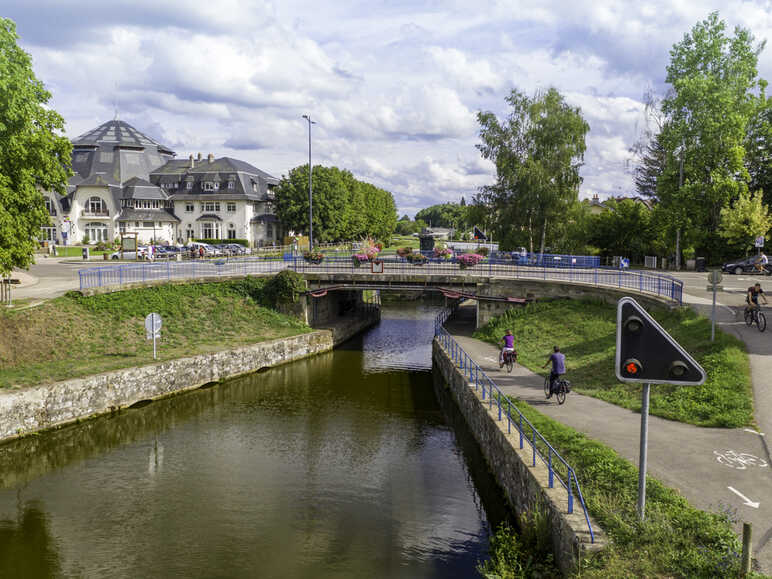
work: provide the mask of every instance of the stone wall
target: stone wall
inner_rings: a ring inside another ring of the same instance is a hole
[[[586,521],[578,500],[574,500],[574,513],[568,514],[567,492],[556,479],[553,489],[548,487],[548,469],[537,456],[536,466],[532,466],[532,450],[528,443],[524,441],[524,448],[520,450],[517,429],[512,427],[512,434],[507,434],[507,420],[498,421],[498,412],[495,403],[492,408],[482,402],[479,392],[470,386],[462,372],[454,365],[436,339],[433,344],[433,360],[443,376],[453,397],[477,441],[491,471],[497,480],[514,511],[519,514],[535,509],[542,509],[548,517],[552,534],[553,550],[557,564],[565,576],[574,573],[583,552],[601,549],[606,543],[605,535],[591,518],[595,541],[591,543]]]
[[[331,350],[333,346],[333,336],[331,331],[316,331],[306,334],[264,342],[236,349],[172,360],[146,366],[132,368],[71,380],[17,390],[0,390],[0,440],[6,440],[130,406],[138,401],[159,398],[183,391],[197,388],[205,384],[237,376]],[[361,331],[362,327],[352,327],[348,331]]]

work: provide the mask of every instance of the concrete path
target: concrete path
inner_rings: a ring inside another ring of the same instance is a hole
[[[764,437],[749,429],[700,428],[651,416],[649,422],[648,473],[681,493],[696,507],[711,511],[732,510],[739,522],[736,529],[741,532],[742,521],[753,523],[754,554],[765,572],[772,573],[772,471]],[[640,415],[597,399],[571,392],[563,406],[552,400],[546,400],[543,390],[544,377],[533,373],[517,364],[511,375],[499,369],[497,347],[472,338],[474,313],[461,307],[459,313],[445,326],[464,349],[500,387],[503,392],[523,400],[543,413],[608,445],[637,466],[639,453]],[[757,456],[756,464],[730,459],[736,453]],[[748,505],[730,487],[754,502],[760,502],[758,508]]]

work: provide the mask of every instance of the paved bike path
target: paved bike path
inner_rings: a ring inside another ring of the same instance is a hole
[[[677,490],[693,505],[703,510],[716,511],[729,509],[736,512],[737,530],[741,533],[742,521],[753,524],[753,552],[765,573],[772,572],[772,467],[747,466],[743,469],[734,468],[718,462],[715,451],[725,454],[731,451],[753,455],[765,461],[767,455],[761,435],[741,429],[702,428],[651,416],[649,420],[648,474]],[[517,364],[511,375],[498,366],[498,350],[495,346],[472,338],[473,321],[462,312],[446,324],[446,328],[468,354],[506,394],[519,398],[543,413],[611,447],[638,467],[640,414],[576,392],[569,393],[565,404],[559,405],[552,399],[546,401],[543,389],[544,378]],[[753,502],[760,502],[758,509],[745,505],[743,500],[727,487],[732,487]]]

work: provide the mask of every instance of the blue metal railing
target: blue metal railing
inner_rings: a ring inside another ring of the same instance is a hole
[[[582,508],[590,535],[591,542],[594,543],[594,534],[578,479],[574,470],[543,436],[498,387],[495,383],[463,349],[444,327],[444,323],[453,312],[449,309],[444,309],[435,320],[435,337],[456,366],[461,370],[470,387],[474,385],[475,391],[480,392],[483,404],[488,403],[489,409],[493,409],[495,403],[497,419],[499,422],[506,420],[507,433],[511,434],[513,426],[519,435],[519,446],[522,450],[526,440],[532,448],[532,466],[536,466],[537,457],[548,467],[548,487],[553,488],[556,479],[567,490],[568,506],[567,513],[573,514],[575,492]],[[539,446],[545,449],[540,451]]]
[[[462,269],[456,258],[447,259],[427,258],[426,263],[414,264],[401,257],[394,255],[379,260],[386,274],[418,273],[445,275],[462,275],[468,277],[496,277],[508,279],[538,279],[554,281],[562,281],[623,289],[630,289],[663,297],[681,305],[683,295],[683,282],[668,275],[644,270],[624,270],[595,267],[590,268],[575,266],[566,267],[524,266],[509,260],[491,257],[473,266]],[[250,257],[193,260],[184,262],[170,261],[158,263],[147,262],[85,269],[79,271],[80,289],[86,289],[147,281],[273,273],[289,268],[299,272],[368,273],[372,271],[370,262],[357,262],[349,255],[327,256],[318,264],[305,261],[302,257],[290,256],[286,258]]]

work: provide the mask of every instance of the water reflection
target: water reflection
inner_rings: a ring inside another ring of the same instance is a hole
[[[488,530],[486,511],[504,510],[498,501],[479,498],[474,485],[490,486],[485,467],[466,468],[474,449],[458,440],[435,396],[429,369],[432,309],[420,306],[385,312],[381,326],[343,349],[71,428],[0,447],[0,519],[22,520],[16,516],[19,490],[38,508],[39,521],[49,521],[50,533],[26,534],[31,554],[60,551],[59,557],[46,556],[57,567],[30,571],[26,576],[77,575],[123,577],[166,576],[210,577],[473,577],[477,561],[485,556]]]
[[[0,518],[0,577],[55,577],[61,573],[61,569],[57,544],[51,535],[44,507],[36,501],[29,501],[17,506],[17,512],[14,518]]]

